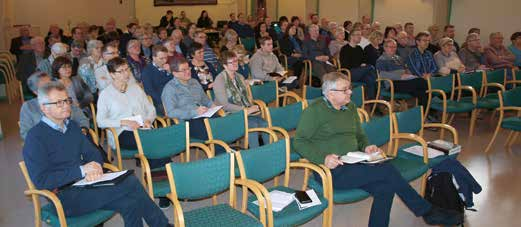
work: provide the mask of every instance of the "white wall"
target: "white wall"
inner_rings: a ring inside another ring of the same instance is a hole
[[[357,21],[359,14],[358,15],[359,7],[359,0],[320,0],[319,5],[319,16],[328,18],[328,20],[337,22],[338,24],[342,25],[345,20]]]
[[[482,44],[487,44],[489,33],[498,31],[502,32],[505,38],[505,44],[510,44],[510,37],[513,32],[517,31],[521,31],[521,14],[519,10],[521,7],[521,0],[497,0],[492,3],[490,0],[455,0],[453,3],[453,7],[451,19],[451,23],[455,25],[457,30],[456,39],[463,41],[468,31],[472,27],[477,27],[481,29],[481,36]]]
[[[415,25],[415,32],[423,31],[427,30],[428,26],[433,25],[433,2],[438,0],[375,0],[375,14],[374,19],[382,23],[382,32],[385,26],[392,25],[396,23],[401,23],[402,25],[407,22],[413,22]],[[459,0],[453,1],[458,2]]]

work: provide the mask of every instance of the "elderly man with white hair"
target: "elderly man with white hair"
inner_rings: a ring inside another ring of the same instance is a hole
[[[56,43],[52,45],[51,49],[51,53],[48,58],[43,60],[38,64],[37,69],[38,70],[46,73],[51,76],[52,72],[51,66],[54,61],[54,59],[58,57],[67,55],[68,49],[68,45],[67,45],[63,43]]]
[[[47,57],[45,46],[45,42],[43,37],[37,36],[31,39],[30,43],[31,51],[27,53],[23,53],[18,56],[18,62],[16,66],[16,75],[18,79],[25,85],[28,77],[34,72],[35,72],[38,65],[42,61]]]

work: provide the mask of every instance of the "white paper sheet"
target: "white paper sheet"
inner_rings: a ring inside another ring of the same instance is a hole
[[[126,173],[127,171],[126,169],[125,171],[121,171],[108,173],[103,174],[101,178],[95,181],[90,181],[90,182],[85,179],[83,179],[73,184],[73,186],[82,186],[91,185],[100,182],[105,181],[109,181],[114,179]]]
[[[211,117],[218,111],[223,107],[221,106],[217,106],[209,108],[206,112],[195,117],[194,119],[201,118],[207,118]]]

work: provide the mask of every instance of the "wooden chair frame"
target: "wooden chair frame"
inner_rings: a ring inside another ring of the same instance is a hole
[[[488,153],[494,142],[499,132],[502,128],[501,129],[501,124],[504,118],[505,112],[506,111],[515,111],[517,112],[516,117],[521,117],[521,107],[509,106],[504,106],[503,95],[502,91],[498,91],[498,94],[500,103],[500,107],[496,109],[499,113],[499,117],[498,122],[492,137],[490,141],[485,150],[485,153]],[[520,132],[512,131],[511,131],[508,136],[506,141],[505,146],[508,150],[510,150],[512,145],[513,145],[518,136]]]

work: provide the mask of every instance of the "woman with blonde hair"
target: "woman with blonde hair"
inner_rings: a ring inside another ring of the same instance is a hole
[[[345,39],[345,29],[342,27],[338,27],[335,31],[334,36],[336,38],[329,43],[329,48],[331,56],[338,57],[338,54],[343,46],[347,44],[347,42]]]
[[[232,29],[227,29],[224,35],[221,46],[220,51],[221,53],[227,50],[232,50],[236,45],[240,45],[243,46],[240,44],[238,44],[239,39],[238,35],[236,31]]]
[[[383,35],[381,32],[377,31],[373,31],[369,36],[368,38],[370,42],[370,44],[365,47],[364,50],[367,60],[367,64],[374,66],[376,65],[376,60],[380,57],[383,52],[383,51],[380,45],[382,44],[383,40]]]
[[[249,62],[249,58],[247,50],[241,45],[237,45],[230,51],[234,52],[238,60],[238,68],[237,72],[241,75],[247,80],[250,76],[251,72],[250,71]]]

